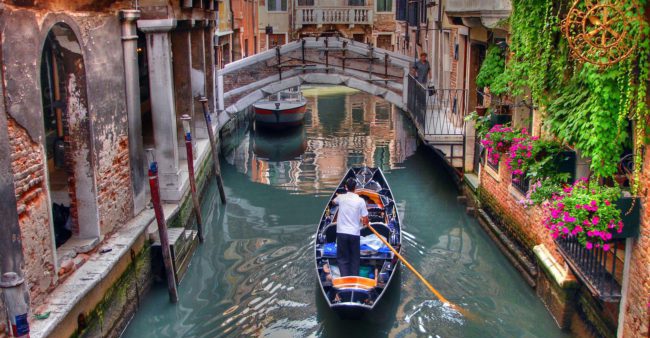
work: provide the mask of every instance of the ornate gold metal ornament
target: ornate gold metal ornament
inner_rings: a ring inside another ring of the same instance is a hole
[[[615,64],[629,57],[636,48],[639,34],[634,33],[630,22],[640,19],[638,7],[635,0],[622,1],[612,0],[576,0],[569,11],[563,23],[562,31],[567,39],[573,56],[582,61],[605,67]],[[625,5],[631,8],[626,10]]]

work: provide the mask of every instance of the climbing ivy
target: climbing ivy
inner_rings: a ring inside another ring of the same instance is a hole
[[[648,22],[630,19],[638,13],[630,0],[625,1],[626,14],[632,25],[629,36],[641,35],[636,50],[627,60],[606,68],[577,62],[571,58],[567,43],[561,32],[561,21],[571,5],[572,1],[532,0],[514,0],[512,13],[509,22],[511,35],[508,59],[504,72],[496,76],[491,83],[507,83],[507,95],[518,96],[530,93],[536,105],[544,108],[544,127],[560,140],[573,146],[585,156],[591,158],[591,170],[596,177],[611,177],[616,173],[619,160],[626,146],[633,146],[635,155],[635,170],[637,177],[641,170],[643,142],[646,138],[648,107],[646,99],[650,49],[650,30]],[[635,144],[628,133],[628,123],[633,122]],[[648,0],[637,0],[638,9],[642,11]],[[633,192],[638,188],[638,179],[634,179]]]
[[[477,74],[476,83],[478,88],[482,88],[489,87],[491,92],[492,93],[498,96],[507,92],[508,88],[508,83],[503,81],[507,79],[503,75],[505,68],[505,60],[504,53],[496,44],[491,44],[488,48],[485,59],[482,64],[478,76]]]

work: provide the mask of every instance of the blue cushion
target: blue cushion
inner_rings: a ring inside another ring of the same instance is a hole
[[[336,242],[331,242],[333,243],[326,243],[324,246],[324,253],[322,253],[326,256],[336,256],[337,252],[337,247]]]

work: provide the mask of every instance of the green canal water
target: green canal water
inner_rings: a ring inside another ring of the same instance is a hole
[[[197,250],[187,273],[179,287],[180,302],[175,305],[169,303],[165,284],[156,284],[143,300],[135,317],[122,337],[219,337],[223,336],[320,337],[564,337],[536,295],[477,224],[457,201],[458,192],[442,163],[425,147],[418,144],[412,124],[400,111],[382,100],[363,93],[330,87],[305,90],[309,100],[305,126],[280,136],[247,129],[247,121],[240,122],[240,130],[226,137],[223,146],[222,170],[228,201],[226,207],[219,203],[216,185],[211,182],[202,201],[205,241]],[[393,190],[403,222],[405,257],[446,297],[471,312],[476,318],[468,319],[455,313],[435,299],[413,274],[404,267],[376,312],[361,321],[341,320],[330,311],[317,288],[313,248],[315,227],[329,196],[349,166],[362,164],[382,167]]]

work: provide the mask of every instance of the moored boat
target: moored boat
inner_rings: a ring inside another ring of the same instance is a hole
[[[261,100],[253,104],[256,125],[263,127],[274,128],[282,128],[296,126],[303,124],[305,115],[307,102],[299,89],[283,91],[270,96],[267,99]]]
[[[329,307],[343,318],[358,318],[376,307],[391,284],[399,266],[397,258],[370,229],[365,228],[361,229],[361,259],[359,276],[340,276],[336,260],[336,234],[337,206],[331,203],[337,193],[345,193],[344,182],[351,177],[357,179],[357,188],[354,192],[366,201],[370,226],[397,250],[401,253],[401,231],[398,213],[391,190],[380,168],[359,167],[349,170],[330,199],[321,218],[316,235],[315,250],[315,261],[320,289]]]

